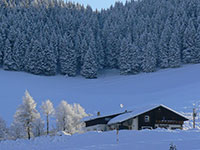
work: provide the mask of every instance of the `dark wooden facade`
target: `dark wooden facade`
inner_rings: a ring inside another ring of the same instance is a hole
[[[152,129],[158,128],[175,129],[182,129],[184,121],[185,121],[189,120],[184,116],[177,112],[163,105],[156,105],[158,106],[151,107],[145,110],[145,109],[137,111],[126,111],[124,112],[111,115],[103,116],[85,121],[86,127],[88,131],[95,130],[103,131],[114,130],[121,130],[126,129],[131,130]],[[116,119],[119,115],[120,120]],[[114,119],[115,118],[115,121],[113,122],[110,120]],[[125,118],[124,116],[120,116],[121,115],[125,115]]]
[[[158,127],[164,128],[168,128],[171,126],[175,125],[178,127],[174,127],[174,129],[180,128],[181,130],[182,128],[182,126],[185,120],[186,122],[188,119],[179,114],[172,110],[162,106],[162,105],[160,106],[155,108],[151,110],[144,113],[140,114],[134,118],[138,117],[138,130],[144,129],[145,128],[150,129],[154,129]],[[119,125],[120,129],[131,129],[131,125],[133,118],[131,118],[129,119],[124,121]],[[173,128],[173,127],[171,128],[172,130]]]

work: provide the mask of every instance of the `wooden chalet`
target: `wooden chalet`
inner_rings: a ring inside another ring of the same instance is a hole
[[[184,121],[185,121],[189,120],[185,116],[168,107],[164,105],[152,105],[154,106],[150,106],[133,110],[134,111],[124,111],[126,112],[111,115],[105,116],[100,117],[85,121],[86,125],[86,130],[88,131],[95,130],[100,131],[119,130],[126,129],[131,130],[152,129],[158,128],[175,129],[182,129],[183,127]]]
[[[108,122],[108,126],[109,126],[111,130],[114,129],[131,129],[135,130],[148,129],[162,128],[171,129],[182,129],[183,127],[183,123],[189,119],[179,113],[164,105],[155,105],[153,106],[147,107],[136,110],[134,110],[130,113],[124,114],[114,118]]]

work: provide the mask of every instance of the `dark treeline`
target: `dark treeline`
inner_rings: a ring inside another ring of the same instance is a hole
[[[90,6],[84,7],[78,4],[56,0],[0,0],[0,65],[4,70],[26,71],[34,74],[49,75],[54,75],[58,73],[70,76],[76,76],[78,73],[87,78],[96,78],[99,70],[107,68],[113,68],[120,69],[120,74],[136,74],[142,72],[153,72],[160,68],[171,68],[178,67],[183,64],[196,63],[200,63],[200,5],[199,0],[144,0],[135,2],[133,1],[128,2],[124,5],[118,2],[107,10],[93,11]]]

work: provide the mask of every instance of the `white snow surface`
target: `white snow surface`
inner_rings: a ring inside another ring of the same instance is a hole
[[[106,132],[101,133],[95,132],[89,132],[84,134],[78,135],[78,134],[70,136],[64,136],[46,137],[42,137],[30,140],[4,141],[0,143],[0,150],[148,150],[168,150],[171,142],[176,146],[178,150],[199,150],[200,146],[200,141],[199,143],[200,135],[200,131],[196,130],[180,131],[181,130],[174,131],[164,130],[158,129],[153,131],[148,130],[138,131],[120,131],[117,137],[116,131]]]
[[[121,76],[117,70],[107,71],[99,75],[99,79],[89,80],[85,79],[79,76],[74,78],[66,77],[59,75],[50,77],[42,76],[38,76],[22,72],[13,72],[0,70],[0,116],[10,125],[13,119],[13,116],[17,108],[22,102],[22,98],[26,89],[28,90],[38,105],[37,107],[39,111],[43,100],[44,101],[50,99],[56,108],[61,101],[62,100],[66,100],[70,103],[79,103],[85,108],[87,113],[95,114],[100,111],[101,115],[112,114],[112,112],[122,112],[126,110],[133,110],[140,107],[153,104],[163,104],[177,111],[189,115],[191,119],[191,114],[194,103],[199,103],[200,97],[200,64],[194,65],[187,65],[181,68],[171,69],[166,69],[153,73],[144,73],[137,75]],[[119,142],[117,142],[116,131],[102,133],[92,132],[78,135],[68,136],[42,137],[30,140],[4,141],[0,142],[0,150],[70,150],[92,150],[96,149],[107,150],[120,150],[124,149],[145,150],[160,150],[169,149],[169,145],[172,141],[176,145],[178,150],[196,150],[200,149],[200,135],[199,130],[189,130],[185,131],[178,131],[158,130],[150,131],[146,130],[142,131],[120,131],[119,136]],[[186,123],[186,129],[192,126],[191,121]],[[125,106],[123,108],[119,107],[121,103]],[[197,120],[200,122],[199,115]],[[200,125],[197,121],[198,128]]]
[[[38,105],[37,107],[39,110],[43,100],[44,101],[50,98],[56,108],[61,101],[61,100],[65,100],[69,103],[80,103],[85,108],[88,113],[95,114],[100,110],[101,115],[112,114],[112,112],[122,112],[125,110],[133,110],[136,108],[152,104],[163,104],[179,112],[182,111],[191,111],[193,103],[200,100],[200,64],[195,65],[187,65],[181,68],[160,70],[160,71],[153,73],[144,73],[137,75],[123,76],[119,75],[119,72],[115,70],[108,71],[100,74],[98,79],[87,80],[81,77],[69,78],[59,75],[51,77],[34,75],[22,72],[13,72],[0,70],[0,103],[1,101],[0,110],[0,115],[10,124],[17,107],[22,103],[22,98],[26,89],[27,89]],[[120,104],[124,104],[124,108],[120,108]]]

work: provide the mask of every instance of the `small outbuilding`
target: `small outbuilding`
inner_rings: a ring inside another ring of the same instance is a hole
[[[95,118],[85,121],[87,131],[95,131],[93,130],[99,131],[120,130],[126,129],[129,130],[153,129],[157,128],[176,129],[182,129],[183,127],[184,121],[188,120],[189,119],[180,113],[164,105],[152,105],[150,106],[149,106],[133,110],[134,111],[127,111],[120,113],[104,116],[99,117]]]
[[[94,118],[95,117],[93,117],[89,119],[84,121],[85,122],[86,130],[89,131],[107,131],[111,129],[108,126],[108,122],[112,119],[120,115],[127,113],[127,111],[124,112],[118,113],[117,113],[109,115],[101,116],[98,115],[98,116]]]

